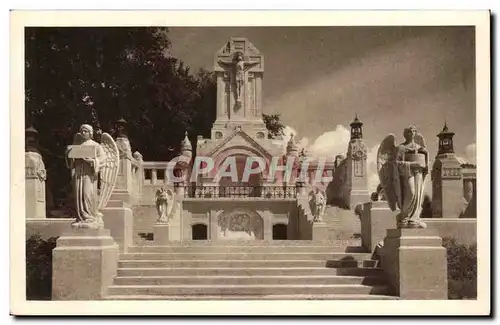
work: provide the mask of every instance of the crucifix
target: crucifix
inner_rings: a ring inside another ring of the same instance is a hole
[[[241,104],[241,96],[242,90],[246,82],[245,73],[252,67],[260,63],[260,61],[245,61],[244,57],[242,52],[236,52],[232,60],[224,61],[226,60],[218,60],[218,63],[225,68],[228,67],[234,71],[231,75],[231,81],[235,88],[236,101]]]

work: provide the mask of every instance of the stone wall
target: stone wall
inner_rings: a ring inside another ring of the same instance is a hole
[[[229,213],[233,211],[245,210],[260,216],[263,226],[263,239],[268,240],[272,239],[272,226],[276,224],[287,224],[288,237],[296,237],[296,225],[294,221],[297,217],[297,211],[296,200],[288,200],[280,199],[274,200],[255,198],[243,198],[241,199],[230,198],[217,200],[211,199],[204,200],[196,199],[187,199],[182,202],[182,219],[181,223],[182,235],[183,240],[191,240],[191,226],[194,224],[204,224],[208,226],[209,232],[214,240],[217,232],[218,217],[225,213]]]
[[[65,218],[49,218],[45,219],[26,219],[26,240],[34,235],[39,235],[43,240],[47,240],[51,237],[58,237],[65,231],[71,229],[71,224],[74,220],[73,218],[69,219]]]
[[[441,219],[435,218],[422,219],[427,224],[428,228],[432,228],[437,229],[439,236],[443,238],[449,237],[450,238],[454,238],[458,243],[468,245],[475,244],[477,241],[477,219],[473,218],[446,218]]]

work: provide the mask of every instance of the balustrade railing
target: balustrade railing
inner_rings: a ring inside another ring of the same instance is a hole
[[[231,185],[194,185],[192,186],[187,186],[185,193],[185,197],[190,198],[243,198],[250,197],[275,199],[291,199],[296,198],[296,186],[290,186],[275,185],[261,186]]]
[[[167,177],[168,173],[168,162],[154,162],[148,161],[143,163],[142,167],[144,171],[144,180],[143,178],[144,185],[165,185],[168,181]]]

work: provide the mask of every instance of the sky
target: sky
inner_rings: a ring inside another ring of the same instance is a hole
[[[376,150],[386,135],[393,133],[402,141],[402,130],[411,124],[416,126],[425,139],[432,159],[437,153],[437,134],[443,127],[445,120],[451,130],[455,132],[455,151],[462,161],[475,163],[476,124],[475,103],[475,57],[474,28],[459,26],[446,27],[408,26],[368,27],[358,26],[332,27],[188,27],[170,28],[169,36],[172,43],[171,54],[185,62],[194,71],[200,68],[212,70],[214,55],[232,36],[245,37],[259,49],[265,60],[263,83],[263,112],[267,114],[279,113],[283,122],[287,127],[287,134],[294,132],[297,140],[311,152],[317,155],[345,153],[349,136],[349,124],[357,114],[363,125],[364,139],[369,150],[369,159],[370,188],[376,187]]]

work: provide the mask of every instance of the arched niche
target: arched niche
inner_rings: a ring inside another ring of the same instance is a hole
[[[275,240],[286,240],[288,239],[287,234],[288,229],[288,225],[284,223],[276,223],[278,224],[274,224],[272,228],[272,239]]]
[[[207,240],[208,238],[208,226],[205,224],[201,223],[198,223],[191,225],[192,240]]]

